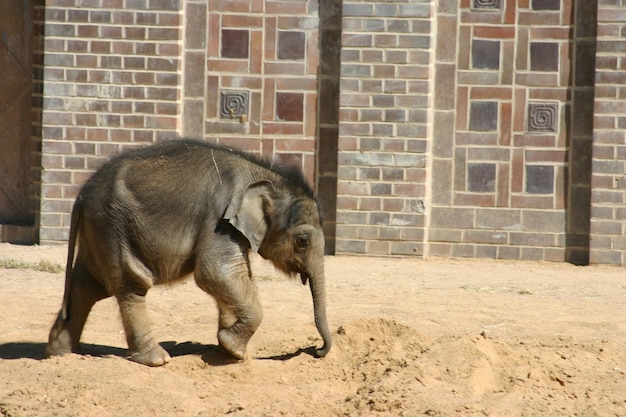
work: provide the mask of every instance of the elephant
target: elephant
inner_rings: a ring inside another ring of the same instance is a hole
[[[154,337],[146,308],[145,296],[152,286],[172,282],[193,274],[196,284],[215,299],[219,313],[217,338],[220,345],[236,359],[245,359],[247,343],[260,325],[263,314],[256,288],[252,281],[249,256],[252,250],[270,261],[280,270],[294,277],[299,274],[304,286],[308,282],[312,296],[315,323],[324,345],[315,351],[317,357],[324,357],[333,345],[326,314],[324,259],[324,240],[320,207],[312,189],[299,169],[275,166],[268,161],[242,151],[191,139],[173,139],[124,153],[112,158],[93,174],[81,188],[72,208],[62,306],[49,334],[46,357],[79,351],[81,335],[90,310],[97,301],[113,296],[118,302],[128,346],[129,359],[148,366],[161,366],[172,359]]]

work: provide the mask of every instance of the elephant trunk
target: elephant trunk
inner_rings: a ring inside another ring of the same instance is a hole
[[[317,261],[316,262],[311,271],[312,273],[309,278],[309,284],[311,291],[313,302],[315,323],[324,343],[322,347],[316,350],[316,355],[319,357],[323,357],[330,351],[332,344],[332,339],[328,324],[326,313],[326,304],[325,281],[323,255],[320,255],[321,260]]]

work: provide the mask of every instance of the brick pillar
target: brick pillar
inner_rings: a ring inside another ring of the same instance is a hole
[[[335,254],[337,199],[337,170],[339,91],[341,47],[341,0],[320,0],[320,25],[319,29],[320,47],[320,62],[318,74],[318,123],[316,157],[317,176],[316,181],[316,191],[318,195],[324,220],[323,225],[326,242],[325,250],[327,254]]]
[[[206,112],[206,71],[208,24],[208,2],[204,0],[185,0],[184,5],[184,37],[183,41],[182,100],[181,135],[187,138],[203,138],[205,133],[204,117]]]
[[[595,105],[592,168],[591,227],[591,245],[590,262],[622,265],[626,264],[626,167],[626,105],[624,99],[626,92],[623,87],[626,83],[626,61],[623,55],[623,34],[626,29],[626,17],[623,2],[619,1],[598,0],[597,19],[597,44],[595,78]]]
[[[106,159],[128,148],[176,136],[179,128],[180,36],[181,16],[179,0],[102,0],[98,2],[85,2],[78,0],[47,0],[44,8],[39,8],[38,24],[44,25],[42,115],[42,192],[40,240],[44,243],[67,240],[71,207],[81,185]]]
[[[573,64],[572,69],[572,104],[570,120],[569,177],[568,209],[566,245],[567,251],[565,260],[574,264],[583,265],[589,264],[590,240],[591,193],[591,162],[594,112],[593,108],[594,98],[594,91],[596,36],[596,22],[597,0],[575,0],[574,5],[575,24],[574,29],[574,41],[572,47]]]
[[[433,38],[431,33],[434,1],[384,2],[365,0],[343,1],[339,131],[337,236],[336,249],[338,253],[365,253],[373,255],[422,255],[424,251],[424,237],[427,169],[428,161],[431,80],[433,75],[430,65]]]

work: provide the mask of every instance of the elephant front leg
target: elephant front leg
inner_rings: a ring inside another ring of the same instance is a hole
[[[222,298],[218,301],[220,314],[218,337],[219,343],[223,347],[237,359],[244,359],[246,355],[246,348],[249,341],[254,333],[260,325],[262,318],[262,308],[255,293],[252,298],[248,298],[249,304],[236,306],[227,302]]]
[[[153,335],[146,307],[145,298],[145,294],[127,293],[117,296],[127,340],[129,348],[129,359],[142,364],[150,366],[160,366],[170,361],[171,357],[158,343]]]
[[[220,250],[212,257],[212,247],[206,250],[206,257],[198,262],[195,273],[195,278],[198,286],[213,296],[217,303],[219,310],[219,328],[217,337],[221,346],[238,359],[245,359],[248,342],[261,323],[263,314],[257,291],[250,278],[249,264],[240,247],[232,242],[226,241],[216,249]],[[219,236],[225,240],[224,236]]]

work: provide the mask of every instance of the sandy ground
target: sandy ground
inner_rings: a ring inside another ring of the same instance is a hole
[[[626,416],[626,272],[623,268],[544,263],[471,260],[430,260],[353,257],[327,257],[329,315],[336,345],[327,357],[322,359],[311,357],[311,347],[322,345],[312,319],[312,304],[308,288],[281,275],[264,261],[254,258],[253,267],[265,314],[264,322],[249,344],[250,360],[233,362],[216,347],[216,310],[214,302],[190,281],[175,286],[154,288],[148,295],[151,315],[161,342],[174,358],[164,367],[150,368],[125,360],[126,348],[117,307],[111,298],[95,305],[82,338],[86,354],[42,360],[47,334],[62,300],[63,273],[38,272],[32,265],[42,260],[63,264],[66,247],[26,247],[1,244],[0,260],[23,261],[21,267],[0,270],[0,416],[395,416]]]

